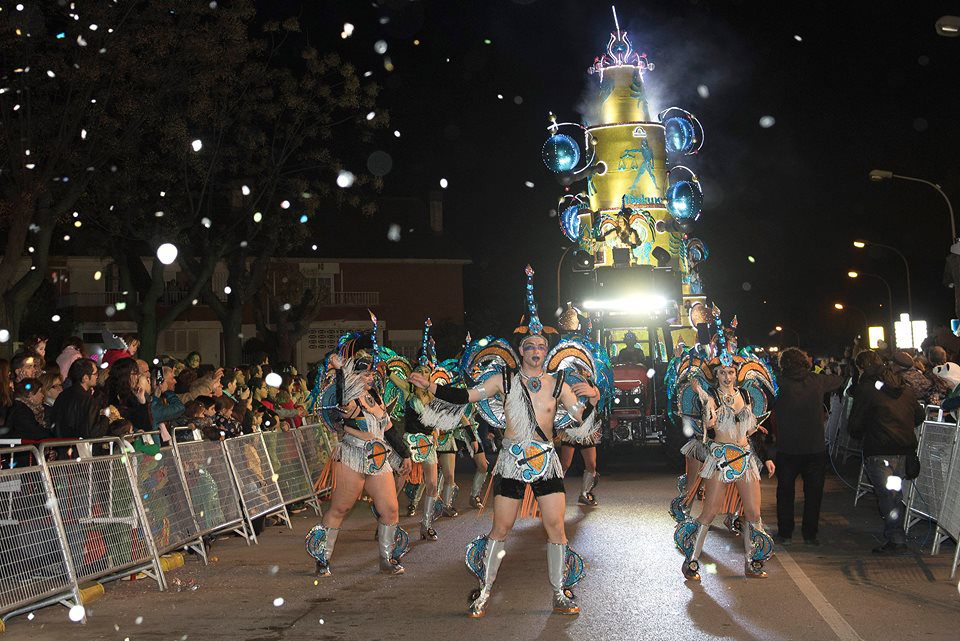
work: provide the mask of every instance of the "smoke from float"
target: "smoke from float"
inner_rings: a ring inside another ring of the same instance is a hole
[[[703,194],[696,174],[680,162],[698,153],[703,143],[703,130],[698,120],[685,110],[672,106],[651,119],[644,86],[645,74],[654,70],[654,64],[634,49],[626,31],[621,30],[614,7],[613,14],[615,27],[605,51],[589,69],[591,98],[596,107],[583,123],[561,122],[551,113],[549,129],[550,135],[542,148],[542,160],[567,185],[586,179],[586,191],[564,194],[557,209],[559,223],[565,236],[593,258],[595,268],[621,266],[671,267],[680,274],[681,290],[673,300],[683,299],[684,308],[691,311],[705,309],[696,304],[705,301],[699,268],[709,255],[705,244],[687,233],[700,216]],[[679,323],[695,325],[699,319],[690,322],[689,314],[678,314]],[[574,137],[582,137],[582,146]]]

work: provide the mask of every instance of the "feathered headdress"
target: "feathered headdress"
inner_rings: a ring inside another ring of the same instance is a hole
[[[539,318],[537,306],[534,295],[533,276],[535,273],[532,267],[528,264],[525,269],[525,273],[527,277],[526,292],[526,300],[529,319],[525,326],[521,318],[521,325],[514,330],[514,334],[520,334],[524,335],[520,340],[521,343],[528,338],[532,336],[544,336],[544,334],[557,334],[557,330],[552,327],[545,327]]]

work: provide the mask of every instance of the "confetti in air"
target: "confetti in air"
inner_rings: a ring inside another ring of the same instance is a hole
[[[760,118],[759,124],[763,128],[771,128],[776,122],[774,117],[768,115]]]
[[[886,483],[886,489],[892,491],[900,491],[902,487],[902,481],[901,477],[892,475],[887,478]]]
[[[351,187],[354,183],[355,179],[355,175],[350,172],[345,170],[341,170],[338,175],[336,180],[338,187],[345,188]]]
[[[802,37],[799,35],[795,35],[793,36],[796,42],[802,42]]]
[[[74,622],[79,622],[83,620],[86,614],[85,609],[83,605],[75,605],[70,608],[68,615],[69,619]]]
[[[446,189],[448,186],[448,181],[445,177],[440,180],[440,184],[441,188]]]
[[[704,99],[709,98],[710,93],[707,85],[702,84],[697,87],[697,92],[700,97]]]
[[[170,265],[175,261],[178,255],[178,250],[176,246],[171,243],[162,243],[157,249],[156,254],[161,263],[165,265]]]
[[[400,225],[396,224],[391,224],[389,228],[387,233],[387,237],[390,241],[395,242],[399,242],[401,239],[401,229]]]
[[[241,187],[241,191],[244,196],[246,196],[250,195],[251,191],[249,187],[250,186],[244,185]]]
[[[347,39],[352,35],[354,31],[354,25],[348,22],[344,23],[342,32],[341,33],[341,39]]]
[[[382,40],[378,40],[374,45],[374,49],[377,53],[382,55],[386,53],[388,48],[386,41]]]
[[[198,139],[197,139],[193,141],[192,140],[191,146],[193,150],[193,151],[198,152],[202,149],[202,141]]]
[[[534,188],[535,184],[531,181],[525,181],[524,185],[528,188]]]

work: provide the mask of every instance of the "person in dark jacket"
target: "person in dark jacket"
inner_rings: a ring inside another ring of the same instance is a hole
[[[149,377],[141,374],[139,364],[133,358],[121,358],[111,365],[107,386],[109,403],[115,407],[123,418],[130,420],[134,427],[134,431],[148,432],[154,430],[154,425],[151,410],[151,404],[147,398],[150,386]]]
[[[863,439],[864,468],[874,488],[880,514],[884,522],[884,545],[872,549],[877,554],[901,554],[908,553],[903,525],[904,513],[902,502],[901,482],[905,471],[906,456],[917,449],[916,427],[924,420],[924,412],[911,389],[889,370],[876,352],[864,351],[857,355],[856,365],[862,376],[853,392],[854,400],[847,430],[853,438]]]
[[[777,425],[777,444],[776,465],[778,482],[777,494],[778,542],[790,544],[795,524],[794,516],[795,486],[797,475],[803,479],[803,497],[804,503],[802,529],[804,543],[819,545],[817,537],[827,461],[823,414],[824,395],[843,389],[846,380],[839,376],[813,373],[810,357],[800,349],[788,348],[780,355],[781,374],[778,395],[772,407]]]
[[[75,359],[71,365],[67,376],[72,384],[57,397],[49,414],[51,428],[55,437],[63,439],[78,439],[99,437],[105,434],[108,426],[106,418],[101,412],[106,406],[105,398],[96,388],[98,369],[95,362],[86,358]]]
[[[14,394],[14,402],[7,416],[8,438],[29,440],[33,441],[51,438],[52,434],[43,423],[43,391],[39,380],[34,378],[26,378],[17,381]]]

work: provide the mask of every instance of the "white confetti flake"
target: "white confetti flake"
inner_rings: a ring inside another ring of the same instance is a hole
[[[94,279],[95,281],[99,281],[102,277],[102,272],[98,270],[94,274]]]
[[[253,219],[255,223],[260,223],[262,220],[262,213],[258,211],[254,213],[253,218]]]
[[[51,321],[57,323],[55,322],[59,322],[61,319],[60,315],[56,314],[55,314],[51,317]]]
[[[202,141],[199,139],[195,139],[197,140],[192,141],[191,146],[193,150],[193,151],[198,152],[202,149]]]
[[[225,286],[223,290],[225,294],[229,295],[230,294],[232,293],[232,288],[228,285],[229,286]]]
[[[892,491],[900,491],[902,488],[902,478],[898,476],[892,475],[887,478],[886,483],[886,489]]]
[[[401,239],[401,230],[400,225],[396,224],[391,224],[389,228],[387,233],[387,237],[390,241],[395,242],[399,242]]]
[[[700,97],[704,99],[709,98],[710,92],[708,87],[704,84],[700,84],[697,88],[697,92]]]
[[[204,227],[208,229],[210,228],[212,224],[211,220],[207,217],[205,217],[201,219],[201,223]]]
[[[250,195],[251,191],[249,187],[250,186],[244,185],[241,187],[241,191],[244,196],[246,196]]]
[[[275,372],[272,372],[265,377],[264,381],[269,387],[279,388],[282,383],[282,379],[281,375]]]
[[[383,55],[387,52],[388,46],[385,40],[378,40],[374,45],[374,49],[376,53]]]
[[[0,343],[5,343],[9,341],[10,339],[10,332],[6,329],[0,329]]]
[[[136,616],[135,623],[137,625],[141,625],[143,621],[143,616],[138,616],[137,618]]]
[[[87,42],[82,35],[78,35],[77,38],[77,44],[82,47],[83,47],[87,46]]]
[[[282,597],[278,597],[273,600],[273,603],[274,607],[282,607],[285,601]]]
[[[366,116],[366,120],[368,121],[372,121],[375,117],[376,116],[375,112],[371,111]]]
[[[290,303],[284,303],[281,308],[284,311],[289,311],[291,308],[292,307]]]
[[[354,184],[355,179],[355,175],[350,172],[345,170],[341,170],[338,175],[336,181],[338,187],[344,188],[348,188]]]
[[[793,36],[796,42],[802,42],[803,38],[799,35],[795,35]]]
[[[178,253],[178,248],[171,243],[162,243],[157,249],[156,255],[160,262],[166,265],[170,265],[176,260]]]
[[[154,457],[155,460],[158,461],[162,460],[163,456],[162,452],[158,452]]]
[[[535,184],[531,181],[525,181],[524,185],[528,188],[534,188]]]
[[[396,138],[400,138],[401,136],[401,132],[400,134],[399,130],[394,130],[394,135]]]
[[[277,565],[272,565],[269,570],[271,575],[275,575],[277,574],[279,570],[279,566]]]
[[[280,207],[285,210],[290,208],[291,204],[289,200],[285,200],[280,203]]]
[[[773,116],[766,115],[760,118],[759,123],[762,128],[771,128],[776,122]]]
[[[441,187],[441,188],[446,189],[448,186],[448,180],[445,178],[441,178],[439,183]]]
[[[85,609],[83,605],[73,605],[69,610],[68,615],[69,619],[73,622],[79,622],[83,620],[86,613]]]
[[[35,617],[34,613],[32,612],[28,614],[27,619],[32,621]]]
[[[55,72],[51,70],[47,70],[47,74],[49,78],[55,78],[56,76]]]
[[[341,38],[346,39],[352,35],[354,31],[354,25],[348,22],[343,24],[343,28],[341,34]]]

